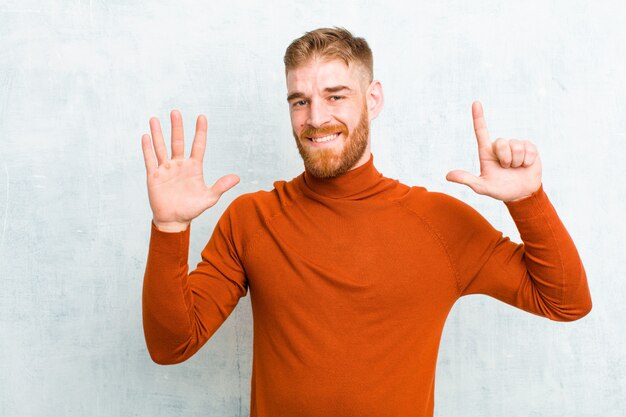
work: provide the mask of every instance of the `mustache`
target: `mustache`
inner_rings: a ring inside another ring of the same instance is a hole
[[[320,128],[314,128],[309,126],[304,129],[300,134],[300,139],[304,139],[315,136],[323,136],[334,133],[339,132],[344,134],[344,136],[348,136],[348,128],[344,125],[332,125],[328,126],[324,126]]]

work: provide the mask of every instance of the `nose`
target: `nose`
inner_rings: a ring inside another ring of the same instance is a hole
[[[327,107],[322,100],[311,100],[309,110],[310,108],[307,123],[314,128],[318,128],[325,124],[329,122],[331,118]]]

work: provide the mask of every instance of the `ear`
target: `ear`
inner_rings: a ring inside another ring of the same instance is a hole
[[[370,121],[376,118],[382,109],[384,104],[384,97],[383,92],[382,85],[379,80],[374,80],[369,86],[366,91],[366,100],[368,109],[369,119]]]

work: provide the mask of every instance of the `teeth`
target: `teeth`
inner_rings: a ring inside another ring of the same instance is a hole
[[[312,141],[316,143],[325,142],[333,140],[339,135],[337,134],[333,134],[324,137],[318,138],[311,138]]]

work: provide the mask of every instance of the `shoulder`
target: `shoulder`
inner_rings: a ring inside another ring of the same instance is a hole
[[[499,240],[503,234],[495,229],[490,222],[475,209],[468,204],[457,198],[446,193],[414,188],[403,202],[407,208],[417,215],[427,228],[443,245],[453,264],[465,271],[474,271]]]
[[[400,201],[407,208],[417,212],[428,212],[432,210],[442,210],[446,211],[458,209],[459,205],[465,204],[460,200],[450,195],[437,191],[433,191],[421,186],[411,186],[407,192]]]
[[[403,199],[401,200],[401,204],[424,220],[434,225],[438,230],[449,229],[463,229],[468,230],[474,227],[484,227],[486,222],[483,216],[476,210],[468,204],[458,198],[442,192],[429,190],[424,187],[417,187],[413,186]]]
[[[293,185],[293,181],[287,181],[282,180],[273,182],[274,188],[270,190],[259,190],[252,192],[244,193],[236,197],[230,204],[226,210],[234,216],[239,217],[244,216],[249,219],[252,218],[268,218],[281,211],[294,200],[299,198],[301,195]]]

